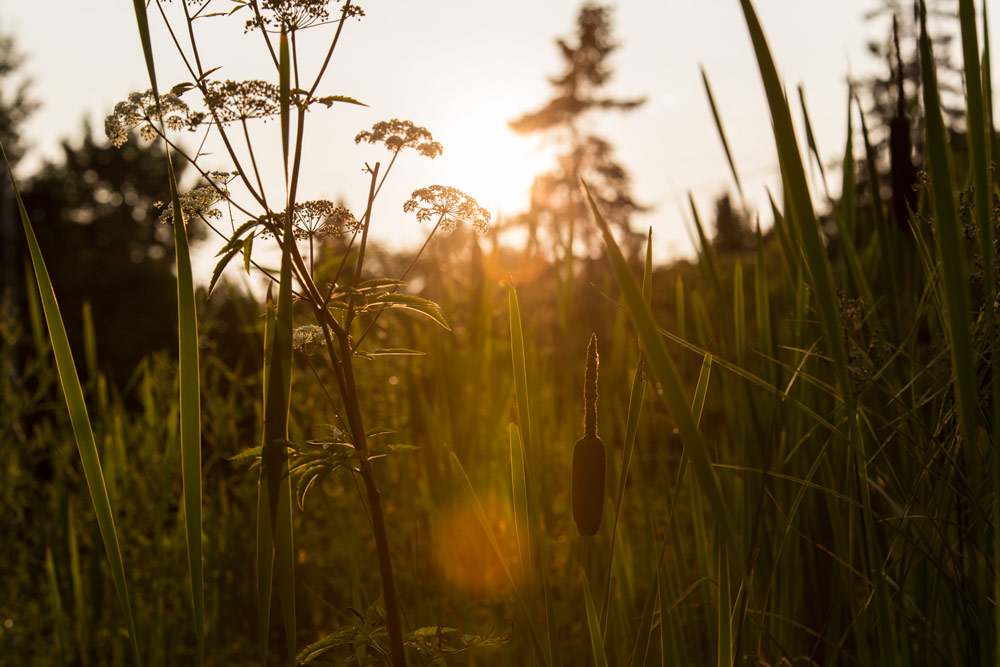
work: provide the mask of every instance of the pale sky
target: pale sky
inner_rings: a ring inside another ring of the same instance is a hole
[[[568,0],[485,2],[480,0],[362,1],[367,17],[348,24],[319,92],[353,96],[370,107],[339,106],[313,113],[300,199],[343,199],[360,216],[368,190],[362,164],[387,159],[384,149],[354,145],[353,136],[381,119],[402,118],[427,127],[444,146],[444,154],[432,162],[415,154],[402,153],[374,212],[372,237],[395,248],[421,241],[427,231],[401,209],[411,190],[433,184],[458,186],[495,212],[515,213],[526,208],[532,177],[546,166],[549,154],[539,139],[514,137],[505,122],[542,105],[552,94],[546,79],[562,67],[553,39],[572,36],[580,3]],[[608,114],[593,125],[617,146],[617,156],[633,175],[634,197],[654,209],[634,220],[637,228],[653,227],[656,257],[661,260],[693,252],[681,214],[688,189],[694,193],[705,219],[710,219],[715,196],[734,188],[701,83],[699,63],[706,68],[750,203],[763,206],[765,183],[775,188],[777,167],[768,111],[738,0],[621,0],[612,4],[615,35],[621,46],[611,60],[616,73],[609,91],[623,97],[646,96],[646,106],[627,115]],[[38,155],[56,156],[60,138],[77,136],[86,117],[102,135],[104,116],[131,91],[149,88],[131,3],[124,0],[53,0],[29,2],[0,0],[0,29],[16,34],[41,107],[27,126],[28,141]],[[842,159],[846,127],[848,66],[856,76],[883,67],[867,54],[866,40],[885,37],[884,29],[862,20],[863,11],[878,5],[877,0],[756,0],[755,5],[789,93],[803,83],[817,140],[827,164]],[[207,66],[224,65],[220,78],[277,78],[260,53],[259,35],[243,35],[242,20],[219,20],[200,37]],[[154,7],[149,8],[161,89],[186,79]],[[259,126],[266,142],[279,147],[278,122]],[[331,34],[310,30],[320,40]],[[212,168],[228,168],[220,159]]]

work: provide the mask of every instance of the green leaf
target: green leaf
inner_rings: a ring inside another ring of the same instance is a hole
[[[740,196],[741,202],[745,202],[745,198],[744,194],[727,138],[707,76],[704,66],[699,66],[701,72],[703,83],[713,116],[718,134],[721,142],[735,183]]]
[[[993,291],[993,253],[994,225],[991,217],[992,197],[990,178],[990,129],[988,125],[988,116],[983,91],[983,79],[980,67],[975,7],[973,0],[959,0],[959,9],[965,77],[965,85],[967,109],[967,130],[969,134],[968,148],[971,156],[974,190],[976,219],[979,227],[980,253],[988,293]]]
[[[180,96],[186,92],[194,88],[196,86],[190,82],[183,82],[174,85],[170,90],[171,95]]]
[[[198,664],[204,665],[204,582],[202,549],[200,380],[197,320],[193,281],[186,224],[180,204],[173,165],[168,146],[165,153],[172,210],[178,297],[179,394],[181,462],[184,505],[184,522],[197,644]],[[160,100],[145,4],[140,0],[134,0],[134,8],[152,90],[159,110]]]
[[[926,8],[921,4],[920,21],[921,25],[920,46],[926,129],[926,144],[938,245],[938,259],[943,284],[946,325],[951,351],[951,357],[963,445],[969,472],[975,470],[974,454],[977,441],[978,417],[975,373],[971,351],[972,343],[969,328],[969,310],[968,277],[961,229],[957,218],[951,168],[948,155],[947,132],[942,116],[931,42],[926,25]]]
[[[558,667],[562,664],[558,645],[554,604],[548,581],[548,562],[546,544],[542,532],[534,472],[537,453],[532,435],[534,431],[530,414],[524,340],[519,307],[515,288],[511,283],[508,288],[508,298],[512,359],[518,419],[521,437],[525,476],[525,491],[527,506],[527,517],[530,527],[530,534],[535,536],[535,541],[529,545],[535,548],[534,553],[529,552],[529,559],[538,563],[537,572],[540,576],[548,642],[548,654],[543,656],[543,662]]]
[[[615,518],[612,529],[611,544],[611,552],[609,556],[608,573],[606,578],[600,620],[601,636],[606,636],[609,611],[610,610],[612,570],[618,527],[621,517],[625,490],[638,429],[642,405],[645,393],[645,383],[643,372],[645,361],[641,349],[633,376],[627,411],[626,430],[621,470],[615,505]],[[647,239],[647,248],[642,287],[642,295],[647,304],[651,304],[652,282],[652,230],[650,227]]]
[[[69,645],[65,624],[65,620],[57,576],[51,548],[46,547],[45,554],[45,569],[51,608],[55,629],[56,641],[59,655],[63,664],[69,664],[67,657]]]
[[[234,232],[232,236],[228,239],[226,244],[217,252],[215,256],[219,256],[235,248],[240,248],[244,242],[239,238],[248,231],[261,224],[259,220],[249,220],[240,225]]]
[[[378,356],[422,356],[426,354],[425,352],[406,348],[378,348],[378,349],[367,351],[366,354],[373,357]]]
[[[608,224],[599,210],[588,189],[587,194],[594,217],[602,233],[611,263],[619,285],[623,292],[628,311],[637,330],[651,368],[662,389],[662,398],[684,442],[684,450],[690,457],[702,491],[707,496],[723,536],[734,553],[741,553],[738,534],[734,530],[712,467],[708,452],[682,388],[679,375],[653,319],[649,305],[645,301]]]
[[[435,302],[412,295],[394,293],[392,294],[385,294],[369,297],[366,306],[359,310],[363,312],[373,310],[376,306],[379,311],[384,308],[393,309],[400,309],[418,313],[430,318],[443,328],[450,331],[450,328],[441,313],[440,308]]]
[[[209,297],[211,295],[225,268],[235,255],[240,252],[242,248],[241,246],[237,246],[237,247],[229,249],[216,265],[213,271],[208,290]],[[244,257],[247,262],[248,255]]]
[[[806,260],[805,264],[815,292],[830,351],[848,412],[854,412],[854,400],[846,350],[841,331],[838,303],[831,267],[817,217],[814,210],[786,98],[766,39],[750,0],[740,0],[755,53],[771,114],[773,132],[794,221]]]
[[[583,583],[587,622],[591,643],[593,658],[596,667],[607,667],[608,663],[605,651],[603,638],[601,634],[600,627],[587,576],[583,576]]]
[[[11,184],[24,230],[33,268],[58,375],[81,460],[84,474],[108,560],[119,603],[124,613],[136,665],[141,665],[134,619],[115,522],[80,381],[54,291],[32,225],[13,177],[5,151],[0,143],[0,150]]]
[[[396,288],[408,284],[402,280],[387,278],[378,278],[363,281],[357,285],[355,289],[359,292],[364,292],[373,289]],[[338,289],[347,289],[343,286],[338,286]]]
[[[264,441],[262,445],[262,473],[266,486],[278,584],[287,649],[290,658],[295,655],[296,628],[291,488],[288,477],[288,424],[291,396],[293,319],[292,314],[292,221],[289,213],[284,220],[279,292],[274,324],[274,334],[266,364]]]
[[[335,103],[345,103],[367,107],[368,105],[359,101],[356,99],[348,96],[338,95],[330,95],[315,99],[329,108]]]
[[[804,87],[800,84],[798,87],[798,93],[806,131],[807,145],[810,150],[819,169],[824,190],[827,200],[832,200],[828,185],[824,166],[813,131],[804,95]]]
[[[721,286],[713,249],[710,241],[706,233],[699,214],[692,194],[689,191],[688,198],[690,207],[698,235],[701,248],[701,258],[704,264],[707,268],[707,278],[709,283],[717,294],[721,294]]]
[[[251,262],[253,241],[256,234],[252,233],[243,241],[242,251],[243,255],[245,272],[249,275]]]
[[[227,458],[228,461],[239,462],[258,459],[261,455],[262,447],[259,445],[253,447],[245,448],[238,453],[232,456]]]
[[[283,162],[285,171],[286,185],[288,180],[289,158],[290,116],[290,63],[289,40],[284,25],[282,25],[279,44],[279,93],[280,115]],[[290,238],[289,234],[286,238]]]

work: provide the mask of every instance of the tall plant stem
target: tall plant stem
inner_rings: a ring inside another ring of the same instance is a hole
[[[348,421],[354,438],[354,446],[362,455],[360,466],[361,475],[365,485],[370,508],[374,536],[376,545],[383,596],[386,612],[386,623],[389,634],[391,654],[391,663],[393,667],[405,667],[406,663],[403,642],[399,604],[395,586],[385,523],[380,494],[368,455],[368,449],[352,363],[352,351],[348,334],[344,332],[338,336],[341,350],[340,359],[346,391],[344,397]]]

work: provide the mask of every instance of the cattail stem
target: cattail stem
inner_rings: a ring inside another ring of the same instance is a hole
[[[585,370],[584,395],[584,437],[592,437],[597,435],[597,409],[598,389],[597,391],[599,358],[597,350],[597,343],[596,334],[592,334],[588,347]]]

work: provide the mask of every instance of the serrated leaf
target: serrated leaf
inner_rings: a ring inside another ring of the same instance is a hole
[[[241,247],[243,242],[239,239],[244,233],[260,224],[259,220],[254,219],[241,224],[234,232],[225,245],[217,252],[215,256],[219,256],[232,249]]]
[[[209,297],[211,295],[217,282],[221,277],[224,270],[233,257],[240,251],[241,246],[229,249],[219,262],[215,266],[208,290]]]
[[[368,304],[361,311],[370,310],[377,306],[381,309],[387,308],[409,310],[422,314],[432,319],[443,328],[450,331],[450,328],[441,313],[438,305],[432,301],[411,295],[399,294],[384,294],[368,298]]]
[[[236,462],[250,460],[260,458],[262,447],[259,445],[247,448],[227,459],[227,460]]]

